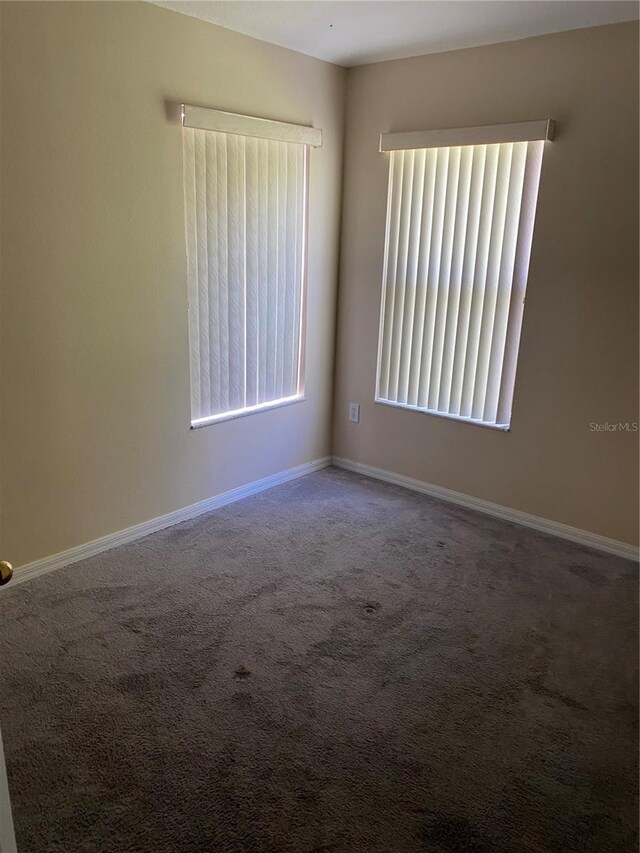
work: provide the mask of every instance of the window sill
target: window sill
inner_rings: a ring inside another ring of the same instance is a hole
[[[191,422],[191,429],[197,429],[227,421],[245,417],[250,415],[291,405],[305,401],[305,396],[301,394],[290,397],[272,401],[241,409],[222,413],[208,417],[195,420]]]
[[[393,408],[397,408],[428,415],[434,416],[445,419],[504,432],[510,432],[510,424],[495,424],[477,419],[473,419],[453,414],[444,413],[429,409],[386,400],[379,398],[375,398],[375,403]]]

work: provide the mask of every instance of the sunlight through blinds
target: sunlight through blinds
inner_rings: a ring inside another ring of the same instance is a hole
[[[377,401],[505,429],[510,423],[515,374],[544,141],[539,140],[395,150],[389,141],[390,159],[383,290],[378,354]],[[386,138],[409,137],[414,134],[389,134]]]
[[[296,399],[301,393],[300,361],[308,148],[305,144],[184,126],[183,130],[191,384],[192,425],[199,425]]]

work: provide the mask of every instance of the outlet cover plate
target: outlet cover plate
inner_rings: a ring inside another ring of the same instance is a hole
[[[360,404],[355,402],[350,402],[349,404],[348,417],[349,421],[355,423],[359,423],[360,417]]]

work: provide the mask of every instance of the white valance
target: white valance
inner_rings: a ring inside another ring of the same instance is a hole
[[[533,121],[473,127],[389,133],[382,133],[380,139],[380,152],[399,150],[424,149],[445,147],[553,140],[555,132],[555,122],[550,119]]]
[[[183,104],[182,109],[182,123],[184,127],[213,131],[290,143],[298,143],[317,148],[322,146],[322,130],[318,128],[276,121]]]

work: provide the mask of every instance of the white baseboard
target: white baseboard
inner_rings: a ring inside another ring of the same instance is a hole
[[[331,457],[324,457],[272,475],[220,494],[175,511],[56,554],[16,568],[9,589],[20,583],[119,546],[139,539],[158,531],[203,514],[321,469],[331,465]]]
[[[158,531],[321,469],[333,465],[463,506],[599,550],[638,561],[638,548],[625,543],[483,500],[382,469],[338,457],[324,457],[258,480],[164,515],[17,568],[9,589],[20,583],[111,549],[139,539]]]
[[[499,518],[586,546],[633,560],[638,560],[638,547],[550,520],[539,517],[422,481],[414,479],[382,469],[338,457],[333,457],[332,464],[337,467],[390,483]]]

